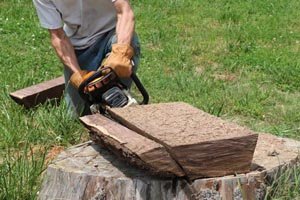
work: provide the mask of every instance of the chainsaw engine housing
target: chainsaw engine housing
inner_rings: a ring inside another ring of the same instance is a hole
[[[116,86],[111,88],[104,93],[103,93],[102,97],[102,101],[104,101],[108,106],[113,107],[123,107],[127,105],[128,103],[128,98],[124,92],[118,87],[117,88]]]
[[[123,84],[114,71],[110,68],[103,68],[98,71],[82,83],[79,87],[79,93],[83,99],[89,102],[93,105],[99,105],[94,107],[104,108],[107,106],[114,108],[115,107],[123,107],[134,104],[138,104],[138,103],[131,95],[128,88]],[[140,104],[147,104],[149,99],[148,93],[147,92],[135,74],[133,73],[131,77],[138,89],[141,93],[143,97],[143,101],[139,103]]]

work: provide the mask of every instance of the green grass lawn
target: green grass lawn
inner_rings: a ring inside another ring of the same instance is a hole
[[[256,131],[267,132],[280,136],[300,139],[300,20],[300,0],[294,0],[213,0],[176,0],[160,1],[132,0],[136,16],[136,28],[142,44],[142,60],[138,74],[151,95],[151,102],[184,101],[215,115],[251,128]],[[62,75],[62,67],[50,45],[47,31],[40,28],[31,0],[0,0],[0,75],[1,79],[0,108],[0,199],[35,199],[41,180],[41,173],[45,168],[44,161],[48,150],[56,146],[69,146],[87,140],[86,132],[79,122],[68,117],[64,103],[57,106],[43,105],[31,110],[26,110],[14,103],[8,96],[9,92]],[[300,168],[295,168],[290,175],[294,179],[290,183],[286,175],[270,188],[269,199],[300,199]]]

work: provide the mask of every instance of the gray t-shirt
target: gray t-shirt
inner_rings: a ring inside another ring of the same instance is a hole
[[[33,0],[42,27],[49,29],[54,29],[63,28],[66,34],[70,39],[75,49],[82,49],[86,48],[90,46],[103,34],[112,29],[116,27],[116,11],[113,2],[116,0]]]

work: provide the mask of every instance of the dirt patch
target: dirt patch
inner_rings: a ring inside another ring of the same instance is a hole
[[[214,74],[213,76],[215,80],[232,81],[233,81],[237,79],[237,76],[234,74],[229,73],[225,73],[223,74]]]

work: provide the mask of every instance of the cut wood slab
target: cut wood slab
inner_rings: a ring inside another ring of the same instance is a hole
[[[258,135],[246,128],[228,122],[204,112],[185,103],[167,103],[163,104],[156,104],[141,106],[136,106],[124,108],[116,108],[109,110],[112,117],[130,129],[166,147],[171,156],[182,168],[188,178],[193,179],[201,177],[211,177],[222,176],[230,174],[244,173],[249,172],[257,140]]]
[[[81,122],[91,131],[92,138],[96,143],[103,144],[107,147],[113,152],[130,163],[146,169],[150,172],[154,174],[158,174],[162,176],[185,176],[181,169],[171,157],[163,146],[147,138],[142,136],[115,122],[99,114],[94,114],[96,115],[91,115],[80,118]]]
[[[58,99],[58,100],[62,97],[65,85],[64,78],[63,76],[62,76],[55,79],[49,80],[51,81],[46,81],[39,84],[28,87],[14,92],[10,93],[11,98],[16,102],[21,105],[24,105],[24,107],[29,108],[33,107],[37,105],[45,102],[48,100],[54,99]]]
[[[236,176],[230,176],[211,178],[198,179],[189,183],[183,179],[172,178],[160,178],[156,176],[150,176],[142,170],[128,164],[119,159],[105,148],[90,142],[73,147],[64,151],[48,166],[41,189],[39,193],[39,199],[43,200],[66,199],[70,200],[107,199],[112,199],[125,200],[129,199],[142,200],[197,200],[205,199],[226,200],[256,199],[260,200],[264,199],[267,187],[273,184],[271,182],[283,173],[299,164],[299,156],[300,142],[290,139],[280,138],[267,134],[260,134],[254,156],[255,166],[262,166],[258,168],[253,168],[251,172],[247,174],[240,174]],[[274,150],[278,153],[272,156],[269,152],[270,148],[275,143]]]

